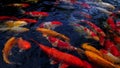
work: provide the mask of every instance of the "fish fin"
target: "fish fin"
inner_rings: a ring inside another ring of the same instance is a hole
[[[11,28],[6,27],[8,28],[0,28],[0,31],[6,31],[10,29]]]
[[[69,65],[64,63],[60,63],[58,68],[68,68],[69,66]]]
[[[57,61],[50,59],[50,64],[53,65],[59,63]]]

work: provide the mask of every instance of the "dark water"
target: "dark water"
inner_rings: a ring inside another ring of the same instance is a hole
[[[36,31],[35,30],[35,29],[38,25],[39,24],[46,21],[50,21],[57,20],[63,23],[63,26],[58,26],[60,27],[55,28],[55,32],[56,31],[65,35],[69,37],[71,40],[70,42],[73,46],[80,47],[81,44],[85,42],[89,42],[93,44],[94,44],[95,47],[99,49],[100,47],[97,41],[90,39],[86,39],[85,37],[81,36],[74,30],[72,26],[69,25],[70,22],[74,22],[77,19],[84,19],[89,20],[93,22],[98,26],[102,28],[101,23],[99,22],[104,22],[107,17],[107,15],[103,13],[96,9],[91,5],[93,7],[90,9],[84,8],[80,6],[76,5],[70,6],[69,8],[63,7],[67,5],[63,3],[59,4],[59,6],[53,6],[54,1],[44,1],[44,0],[40,2],[35,4],[31,4],[31,6],[23,10],[27,11],[31,11],[35,10],[40,11],[45,11],[49,13],[49,16],[41,19],[38,19],[38,23],[33,25],[27,25],[26,28],[27,26],[30,30],[31,31],[17,34],[9,31],[7,32],[0,32],[0,68],[58,68],[59,64],[54,65],[50,65],[50,60],[46,54],[39,49],[37,45],[30,40],[32,38],[40,43],[45,44],[43,45],[50,46],[51,48],[51,44],[42,36],[42,34]],[[18,48],[16,47],[13,48],[12,51],[13,54],[11,55],[9,59],[14,62],[19,63],[21,63],[21,65],[10,65],[5,63],[2,58],[2,50],[6,41],[13,36],[20,37],[22,37],[27,40],[31,42],[32,46],[32,48],[30,50],[21,52],[22,53],[18,52]],[[2,1],[0,4],[0,15],[12,15],[20,18],[22,17],[26,17],[28,16],[26,16],[21,14],[18,8],[8,7],[1,6],[7,3],[5,2],[11,3],[12,1],[12,0],[10,1]],[[85,12],[90,14],[92,17],[92,19],[87,19],[79,14],[78,16],[77,14],[75,13],[80,11]],[[115,5],[117,11],[118,8],[119,10],[120,5],[120,1],[118,0],[115,1],[115,2],[111,0],[102,0],[104,1],[112,4]],[[79,56],[76,52],[66,51],[67,52],[77,56],[83,59],[86,59],[85,56]],[[30,18],[32,17],[28,17],[29,19]]]

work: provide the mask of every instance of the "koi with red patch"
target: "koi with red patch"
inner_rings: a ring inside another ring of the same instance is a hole
[[[88,35],[84,37],[88,38],[91,38],[97,41],[99,41],[99,38],[96,33],[95,33],[86,27],[83,26],[79,24],[76,24],[72,23],[73,26],[75,30],[81,33],[82,33],[82,30],[84,34],[85,33]]]
[[[66,42],[63,41],[54,37],[50,36],[47,37],[47,38],[50,43],[55,47],[57,47],[61,49],[74,50],[76,50],[76,47],[72,46],[70,43]]]
[[[64,25],[60,22],[58,21],[52,21],[50,22],[44,22],[39,25],[40,28],[45,28],[54,30],[52,29],[54,29],[58,26]]]
[[[36,11],[29,11],[31,12],[26,12],[23,14],[28,15],[35,17],[46,17],[50,15],[46,12]]]
[[[81,20],[81,22],[85,22],[86,23],[91,27],[99,34],[104,37],[106,36],[106,35],[101,28],[100,28],[91,22],[86,20]]]

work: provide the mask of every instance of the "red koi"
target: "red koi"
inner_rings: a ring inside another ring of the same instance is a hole
[[[63,52],[60,51],[54,48],[51,48],[42,44],[39,44],[39,46],[48,56],[49,54],[49,57],[58,62],[64,63],[70,66],[79,67],[84,67],[85,66],[81,59],[80,59],[77,57],[67,53]]]
[[[119,54],[119,50],[118,49],[114,43],[108,39],[106,40],[105,41],[104,45],[106,50],[110,51],[110,53],[111,53],[115,56],[120,56]]]
[[[110,16],[109,18],[108,16],[107,23],[110,27],[112,30],[116,30],[116,26],[114,20],[112,19],[114,18]]]
[[[55,47],[57,47],[61,49],[74,50],[76,50],[76,48],[67,42],[65,42],[61,40],[51,36],[48,36],[47,38],[50,43],[53,43],[51,44]]]
[[[17,19],[21,21],[26,21],[28,23],[35,23],[33,24],[37,23],[37,20],[33,19],[25,18],[19,18],[21,19]]]
[[[12,16],[0,16],[0,21],[5,20],[14,19],[18,19],[16,17]]]
[[[31,12],[26,12],[23,14],[29,15],[35,17],[46,17],[50,15],[46,12],[36,11],[29,11]]]

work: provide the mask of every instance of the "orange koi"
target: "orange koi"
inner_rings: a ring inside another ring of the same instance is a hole
[[[3,60],[8,64],[13,64],[13,62],[11,62],[8,58],[11,50],[16,42],[16,41],[15,37],[11,37],[5,44],[3,50],[2,49],[3,54],[2,57],[3,55]]]
[[[85,66],[81,59],[80,59],[77,57],[67,53],[63,52],[60,51],[54,48],[51,48],[47,46],[40,44],[39,45],[40,49],[42,49],[49,57],[58,62],[67,64],[67,65],[76,67],[80,67],[80,68]]]
[[[57,47],[61,49],[74,50],[76,50],[76,47],[72,46],[70,43],[66,42],[63,41],[54,37],[50,36],[47,37],[47,38],[50,43],[53,43],[51,44],[55,47]]]
[[[31,48],[31,46],[30,42],[27,41],[22,39],[22,37],[21,37],[19,38],[18,38],[17,42],[18,46],[20,49],[20,51],[27,50]]]
[[[43,28],[39,28],[35,29],[39,32],[40,32],[44,35],[42,36],[46,36],[44,37],[48,36],[58,37],[64,40],[65,41],[69,42],[70,40],[68,37],[55,31]]]
[[[99,50],[98,50],[94,47],[92,46],[88,43],[83,43],[82,46],[82,48],[88,51],[91,51],[99,55],[99,56],[103,56],[102,55]]]
[[[98,65],[105,67],[112,68],[120,68],[120,66],[114,64],[110,62],[98,55],[93,52],[89,51],[85,51],[85,54],[89,59],[91,61]]]

